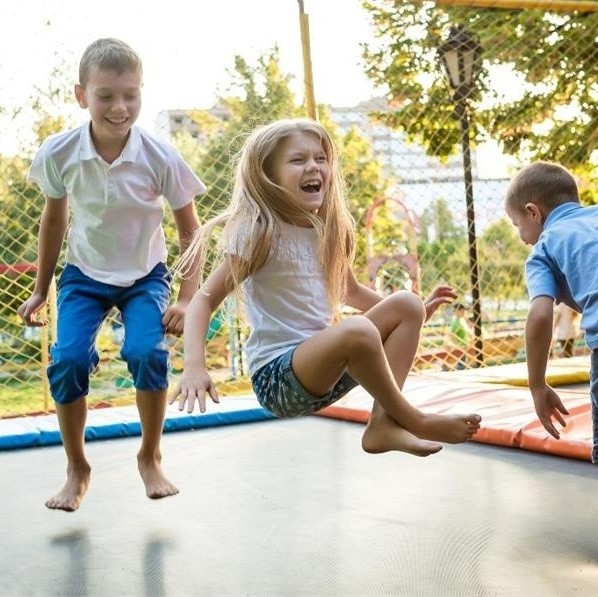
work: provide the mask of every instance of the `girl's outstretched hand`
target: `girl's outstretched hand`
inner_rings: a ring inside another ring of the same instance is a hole
[[[185,369],[174,391],[168,399],[168,403],[171,404],[178,400],[178,407],[180,411],[183,411],[186,402],[187,404],[187,413],[193,412],[196,400],[198,402],[200,413],[206,412],[206,392],[214,403],[219,403],[219,398],[214,384],[211,378],[205,369],[198,371],[193,371]]]
[[[448,304],[454,301],[458,295],[449,285],[440,285],[433,290],[424,300],[424,304],[426,313],[426,320],[427,322],[430,318],[441,305]]]

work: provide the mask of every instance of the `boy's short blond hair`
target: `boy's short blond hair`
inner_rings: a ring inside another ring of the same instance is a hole
[[[571,173],[564,167],[555,163],[544,161],[537,161],[521,169],[512,180],[508,189],[505,202],[507,207],[523,210],[527,203],[534,203],[548,212],[561,204],[568,202],[579,202],[579,194],[576,182]]]
[[[133,70],[142,73],[142,63],[140,57],[129,45],[122,41],[114,38],[102,38],[95,41],[88,46],[84,52],[80,61],[79,70],[79,83],[83,88],[87,84],[92,66],[104,70],[113,70],[120,74],[126,70]]]

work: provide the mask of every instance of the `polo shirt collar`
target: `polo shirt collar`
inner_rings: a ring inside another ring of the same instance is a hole
[[[559,205],[550,212],[547,217],[544,226],[545,227],[549,225],[554,221],[565,215],[582,207],[580,203],[575,202],[571,201]]]
[[[91,121],[81,126],[80,153],[81,160],[88,160],[101,158],[96,149],[91,137]],[[141,147],[141,136],[138,127],[133,126],[130,131],[129,137],[126,144],[121,153],[119,160],[133,162],[135,161]]]

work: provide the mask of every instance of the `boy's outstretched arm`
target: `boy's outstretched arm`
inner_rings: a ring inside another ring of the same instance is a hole
[[[188,305],[198,287],[200,273],[195,263],[191,263],[189,269],[190,275],[182,277],[178,294],[176,301],[166,309],[162,321],[166,332],[179,336],[183,333],[185,314]],[[187,206],[173,212],[178,235],[179,253],[181,256],[191,243],[195,232],[200,224],[194,202],[190,202]]]
[[[54,198],[46,197],[45,206],[41,216],[39,229],[37,271],[35,285],[32,294],[17,310],[26,325],[36,327],[46,325],[46,321],[39,321],[34,318],[36,313],[45,305],[49,290],[68,225],[68,200],[66,196],[61,198]]]
[[[553,422],[553,416],[564,428],[566,424],[562,414],[569,414],[557,393],[546,382],[546,368],[552,340],[553,308],[553,298],[546,296],[533,298],[528,313],[525,326],[525,334],[526,356],[528,375],[528,383],[534,402],[535,409],[540,421],[548,432],[557,439],[561,436]]]
[[[214,402],[220,402],[213,382],[207,371],[205,352],[206,339],[212,314],[220,305],[232,289],[230,281],[229,268],[228,263],[223,263],[214,270],[195,294],[189,303],[185,317],[184,334],[184,370],[174,391],[169,398],[168,403],[172,404],[178,399],[179,410],[183,410],[186,402],[188,413],[192,412],[197,400],[201,413],[206,411],[206,391]]]

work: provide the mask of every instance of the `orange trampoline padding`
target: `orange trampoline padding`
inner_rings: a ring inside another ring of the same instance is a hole
[[[440,380],[436,377],[427,378],[423,375],[408,376],[404,389],[407,399],[421,410],[440,413],[479,413],[482,417],[482,427],[474,437],[474,441],[546,453],[584,460],[591,460],[592,430],[588,384],[583,384],[577,388],[560,390],[559,394],[570,413],[565,419],[567,424],[561,431],[560,440],[553,439],[538,421],[528,389],[514,386],[471,382],[464,380],[460,383],[454,377],[450,380]],[[374,400],[359,386],[333,405],[317,413],[322,416],[363,423],[367,422]]]

